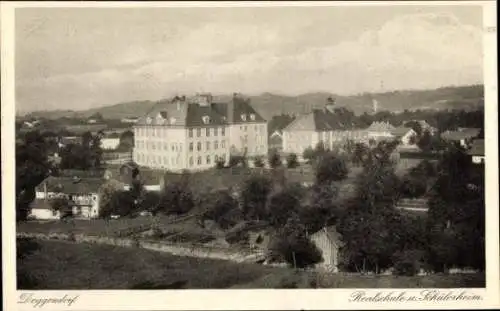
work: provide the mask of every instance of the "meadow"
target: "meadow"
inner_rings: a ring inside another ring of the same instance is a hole
[[[23,240],[24,258],[18,259],[17,273],[19,289],[150,289],[213,289],[236,288],[243,289],[264,288],[433,288],[484,287],[485,274],[466,274],[419,276],[409,277],[384,275],[320,274],[315,272],[251,264],[239,264],[223,260],[203,259],[177,256],[136,248],[127,248],[115,246],[89,244],[83,243],[78,244],[60,241],[41,241]]]

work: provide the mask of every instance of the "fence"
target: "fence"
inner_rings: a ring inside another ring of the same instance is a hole
[[[17,235],[18,238],[33,238],[41,240],[55,240],[70,241],[78,243],[86,243],[110,245],[125,247],[138,247],[150,250],[168,253],[173,255],[191,257],[227,260],[240,263],[245,262],[255,262],[264,259],[264,254],[259,252],[252,252],[248,250],[223,248],[216,247],[197,244],[185,244],[171,243],[162,241],[146,240],[139,240],[120,238],[101,237],[82,235],[60,234],[51,234],[47,235],[43,234],[19,233]]]

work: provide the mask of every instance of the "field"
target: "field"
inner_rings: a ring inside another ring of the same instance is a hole
[[[312,272],[302,271],[295,272],[291,269],[265,266],[254,264],[238,264],[226,261],[180,257],[142,249],[86,244],[75,244],[59,241],[39,241],[24,244],[23,249],[31,249],[30,253],[24,258],[18,260],[18,288],[25,289],[172,289],[188,288],[193,289],[210,288],[214,289],[231,288],[315,288],[314,282],[322,287],[337,288],[386,288],[437,287],[442,288],[465,287],[484,287],[484,274],[458,275],[442,275],[411,277],[346,275],[343,274],[320,276]]]

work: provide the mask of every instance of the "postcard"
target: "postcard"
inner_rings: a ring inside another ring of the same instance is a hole
[[[7,310],[317,310],[350,309],[469,309],[500,307],[498,164],[498,118],[496,5],[495,1],[355,2],[79,2],[1,2],[3,271],[4,305]]]

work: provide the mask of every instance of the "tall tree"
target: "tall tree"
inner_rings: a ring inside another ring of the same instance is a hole
[[[247,219],[257,220],[261,220],[266,218],[266,205],[268,197],[272,189],[272,184],[270,179],[265,176],[261,175],[250,176],[252,177],[245,181],[241,195],[243,211]]]

